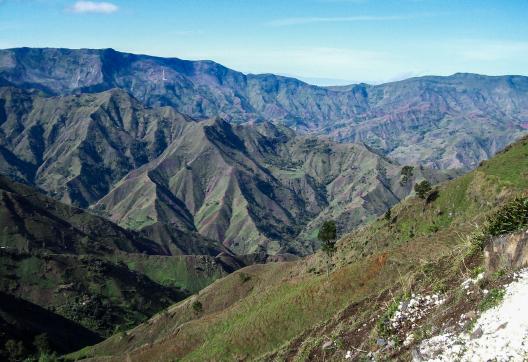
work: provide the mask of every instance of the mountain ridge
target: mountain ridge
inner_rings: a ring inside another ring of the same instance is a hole
[[[527,128],[528,76],[485,76],[459,72],[447,77],[429,76],[376,85],[357,84],[334,89],[310,85],[296,79],[269,74],[247,75],[230,69],[212,61],[194,61],[121,53],[111,49],[93,50],[16,48],[0,51],[0,78],[16,86],[28,88],[38,87],[54,94],[98,92],[115,87],[124,89],[147,106],[172,105],[177,111],[199,119],[219,116],[235,123],[262,120],[284,123],[300,131],[329,135],[340,141],[361,141],[404,164],[421,164],[437,168],[459,168],[470,169],[525,133]],[[408,150],[409,143],[415,146],[414,153]],[[457,132],[458,137],[446,137]]]
[[[405,183],[401,182],[401,166],[389,160],[378,151],[359,144],[336,143],[329,138],[299,135],[285,126],[268,122],[252,122],[236,125],[217,117],[199,122],[177,112],[171,107],[147,107],[123,90],[113,89],[97,93],[49,97],[38,92],[11,87],[0,87],[0,102],[6,116],[0,127],[0,172],[40,188],[61,201],[83,207],[91,207],[124,227],[137,230],[143,229],[170,253],[192,253],[217,255],[226,245],[240,254],[257,253],[261,247],[272,253],[309,253],[319,246],[314,233],[324,217],[333,217],[338,221],[341,232],[347,231],[367,220],[378,215],[410,193],[415,180],[424,177],[433,182],[444,180],[451,172],[432,171],[418,167]],[[180,237],[174,242],[172,234],[182,235],[197,243],[178,244]]]

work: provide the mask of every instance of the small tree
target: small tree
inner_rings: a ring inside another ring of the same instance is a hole
[[[27,351],[22,341],[16,341],[12,339],[9,339],[5,344],[4,348],[7,354],[7,357],[9,361],[19,361],[23,359],[27,354]]]
[[[402,186],[406,185],[409,180],[413,175],[414,166],[404,166],[401,171],[401,174],[402,178],[400,181],[401,186]]]
[[[33,344],[37,350],[40,356],[41,355],[45,355],[50,353],[51,349],[48,337],[46,333],[43,333],[36,336],[35,336]]]
[[[202,313],[203,309],[203,306],[201,302],[199,301],[194,301],[192,304],[192,308],[196,315]]]
[[[329,273],[329,262],[336,250],[336,237],[337,239],[336,225],[335,221],[331,220],[324,222],[321,227],[318,234],[318,239],[323,243],[321,248],[323,252],[327,255],[327,276]]]
[[[428,195],[429,193],[432,189],[431,184],[426,180],[421,181],[423,182],[417,183],[416,182],[414,189],[416,193],[421,199],[425,199]]]
[[[390,207],[386,212],[384,216],[385,219],[390,223],[392,216],[392,211]]]

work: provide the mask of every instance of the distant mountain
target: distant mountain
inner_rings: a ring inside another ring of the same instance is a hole
[[[178,113],[169,107],[151,108],[144,106],[123,90],[115,89],[98,93],[50,97],[31,90],[0,86],[0,98],[6,118],[0,125],[0,172],[27,183],[33,184],[64,202],[84,207],[91,206],[127,229],[141,230],[148,239],[153,240],[168,254],[197,254],[216,255],[230,248],[239,254],[258,252],[309,254],[318,246],[315,233],[322,219],[335,217],[343,233],[380,214],[410,193],[415,180],[424,177],[434,182],[445,180],[447,174],[418,168],[403,182],[402,167],[360,144],[341,144],[321,138],[296,135],[290,128],[265,122],[234,125],[217,118],[199,122]]]
[[[132,170],[157,157],[191,120],[169,108],[148,109],[124,91],[114,89],[103,93],[61,97],[46,97],[36,92],[7,87],[1,87],[0,93],[0,171],[26,182],[33,182],[63,201],[85,207],[101,198],[110,190],[111,185]]]
[[[447,179],[448,174],[416,168],[408,177],[402,175],[402,167],[358,144],[341,144],[321,138],[298,136],[289,129],[268,123],[234,126],[220,119],[212,119],[190,125],[158,158],[129,173],[104,197],[94,207],[121,225],[140,230],[154,226],[183,225],[188,218],[201,235],[221,242],[239,255],[264,250],[270,253],[285,253],[305,254],[313,252],[318,246],[316,232],[323,219],[332,218],[337,221],[340,232],[345,232],[382,213],[410,193],[415,180],[425,177],[434,183]],[[184,212],[174,212],[183,208]]]
[[[271,74],[247,75],[229,69],[211,61],[187,61],[174,58],[163,58],[117,52],[111,49],[96,50],[44,49],[17,48],[0,51],[0,84],[39,89],[49,94],[58,95],[103,91],[120,87],[148,106],[173,106],[177,111],[199,119],[218,116],[236,123],[258,120],[282,122],[301,131],[330,135],[341,141],[361,141],[403,164],[417,163],[438,168],[472,168],[526,132],[528,125],[528,78],[520,76],[490,77],[472,74],[458,74],[448,77],[423,77],[374,86],[361,84],[339,87],[316,87],[294,79]]]

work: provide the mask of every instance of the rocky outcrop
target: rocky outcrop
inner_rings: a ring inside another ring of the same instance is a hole
[[[522,232],[501,236],[493,239],[486,247],[484,252],[485,258],[485,266],[488,271],[493,272],[504,269],[514,270],[526,267],[528,266],[528,230]]]

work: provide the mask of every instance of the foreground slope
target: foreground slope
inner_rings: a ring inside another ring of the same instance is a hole
[[[179,359],[197,361],[210,360],[324,360],[342,360],[347,352],[359,359],[374,350],[380,357],[394,359],[410,359],[410,344],[401,345],[406,330],[393,330],[387,323],[388,318],[392,318],[400,300],[410,297],[411,293],[422,294],[438,293],[445,302],[445,308],[439,307],[436,318],[467,312],[476,305],[489,303],[484,293],[478,292],[467,298],[462,282],[466,276],[480,274],[482,259],[481,242],[487,241],[491,234],[486,234],[485,219],[501,212],[499,208],[528,189],[528,139],[523,139],[472,172],[439,186],[427,200],[411,198],[392,209],[391,218],[383,218],[344,237],[338,242],[338,251],[332,261],[330,275],[325,274],[325,256],[319,253],[296,262],[278,263],[248,267],[217,281],[197,295],[175,305],[136,328],[72,355],[76,357],[93,357],[97,360],[120,360],[125,354],[129,359],[142,361]],[[431,332],[424,323],[432,321],[435,328],[442,323],[430,318],[418,323],[415,333],[421,332],[422,338]],[[490,289],[498,282],[492,274],[484,279]],[[385,348],[384,344],[393,340],[393,346]]]
[[[53,95],[99,92],[120,87],[148,106],[172,106],[178,111],[200,119],[219,116],[237,123],[255,120],[283,122],[300,130],[335,136],[339,140],[359,140],[382,151],[403,164],[418,163],[439,168],[473,168],[482,160],[488,158],[524,133],[527,126],[528,78],[520,76],[489,77],[473,74],[457,74],[447,77],[421,77],[380,85],[359,84],[342,87],[317,87],[294,79],[270,74],[246,75],[211,61],[188,61],[175,58],[164,58],[118,52],[112,49],[41,49],[20,48],[0,50],[0,84],[8,84],[28,89],[36,88]]]

